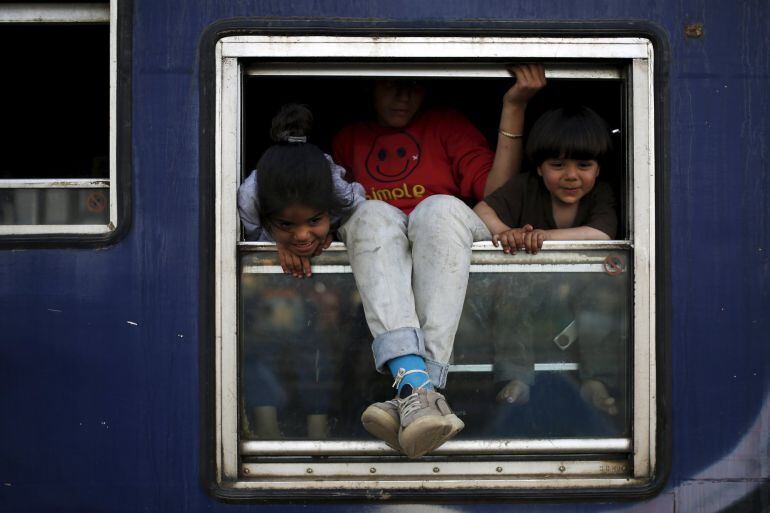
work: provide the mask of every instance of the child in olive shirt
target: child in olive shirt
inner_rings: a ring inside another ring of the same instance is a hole
[[[536,254],[545,240],[608,240],[615,237],[617,226],[614,197],[610,185],[596,181],[601,168],[612,147],[608,127],[600,116],[586,106],[552,109],[539,118],[533,127],[526,145],[527,158],[536,166],[536,173],[527,173],[515,176],[473,208],[491,231],[493,244],[512,254],[520,250]],[[522,328],[517,340],[505,340],[505,346],[496,347],[496,372],[498,379],[510,380],[498,395],[498,400],[514,404],[527,403],[529,396],[529,387],[533,381],[533,334]],[[604,373],[592,361],[580,366],[581,394],[588,403],[610,415],[617,415],[617,406],[600,378]],[[569,298],[553,299],[547,290],[541,292],[546,299],[530,297],[524,307],[536,309],[542,318],[565,306],[555,303],[566,300],[572,304],[585,304],[588,287],[564,284],[572,290]],[[611,329],[607,323],[581,331],[578,324],[578,336],[585,353],[596,354],[597,344]],[[515,369],[507,377],[504,369]]]
[[[494,245],[501,244],[505,253],[514,253],[520,249],[537,254],[544,240],[606,240],[614,237],[617,227],[614,198],[609,185],[597,181],[603,160],[611,150],[609,131],[603,119],[587,107],[554,109],[544,114],[535,124],[527,141],[526,154],[537,169],[536,173],[526,173],[516,176],[477,205],[474,209],[492,233]]]

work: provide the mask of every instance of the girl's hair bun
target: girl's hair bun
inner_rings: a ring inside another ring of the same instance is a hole
[[[313,117],[312,113],[306,105],[298,104],[288,104],[283,106],[273,119],[270,134],[272,140],[277,143],[302,142],[307,142],[307,137],[311,130],[313,122]]]

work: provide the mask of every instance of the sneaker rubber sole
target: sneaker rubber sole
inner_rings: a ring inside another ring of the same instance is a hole
[[[397,408],[393,408],[395,415],[385,410],[390,408],[386,403],[381,403],[382,407],[376,403],[369,406],[363,413],[361,419],[363,426],[367,432],[376,438],[383,441],[392,448],[403,453],[403,451],[399,443],[399,432],[400,424],[398,417]]]
[[[436,449],[459,432],[464,426],[461,420],[453,414],[442,416],[431,416],[418,419],[400,432],[399,440],[403,453],[411,459],[418,458]]]

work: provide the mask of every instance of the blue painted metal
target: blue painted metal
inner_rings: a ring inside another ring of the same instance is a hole
[[[670,194],[670,210],[662,222],[670,231],[673,461],[668,486],[658,497],[645,502],[617,503],[434,505],[323,504],[316,510],[333,511],[657,511],[715,511],[737,505],[748,511],[770,510],[770,382],[769,267],[770,239],[768,158],[770,154],[770,2],[753,0],[732,3],[709,0],[550,1],[460,1],[319,2],[310,0],[189,2],[134,1],[133,41],[132,226],[124,239],[105,249],[35,249],[0,253],[0,512],[76,511],[316,511],[301,505],[246,506],[225,504],[212,499],[201,482],[199,339],[199,185],[198,136],[199,40],[207,26],[225,18],[244,17],[350,18],[438,24],[451,20],[521,21],[647,21],[661,26],[670,44],[668,122],[669,174],[663,178]],[[686,38],[685,26],[702,22],[703,37]]]

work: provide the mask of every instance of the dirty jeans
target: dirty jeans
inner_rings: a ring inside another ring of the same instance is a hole
[[[367,322],[374,339],[372,346],[376,368],[380,373],[388,374],[386,363],[393,358],[409,354],[416,354],[424,358],[432,383],[441,389],[445,386],[449,361],[465,297],[468,280],[472,242],[491,238],[486,226],[465,203],[451,196],[435,195],[425,199],[408,216],[400,210],[384,202],[373,200],[364,201],[338,231],[347,246],[349,258],[363,305]]]

